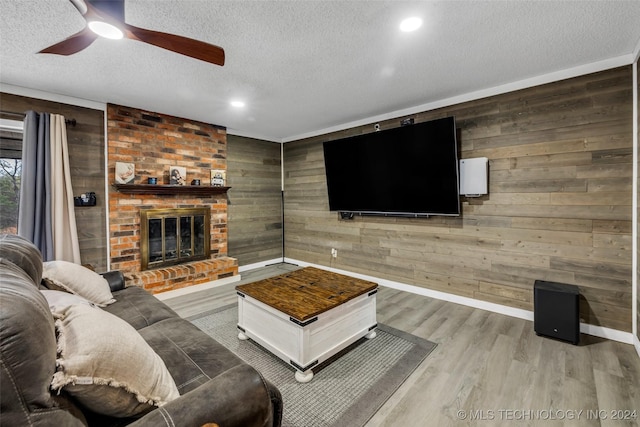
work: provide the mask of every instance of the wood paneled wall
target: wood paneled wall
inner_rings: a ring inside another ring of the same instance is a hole
[[[542,279],[579,285],[582,295],[581,318],[584,323],[631,331],[632,301],[631,269],[632,253],[632,70],[627,66],[413,115],[417,122],[454,115],[460,130],[461,158],[487,156],[490,161],[490,195],[475,199],[462,199],[463,214],[457,218],[435,217],[424,219],[358,217],[350,221],[339,220],[337,212],[329,212],[323,156],[322,141],[373,131],[373,124],[286,144],[284,148],[285,186],[285,256],[296,259],[523,309],[533,310],[533,280]],[[380,123],[382,129],[399,126],[399,118]],[[338,258],[331,259],[330,248],[338,248]]]
[[[229,226],[228,237],[228,255],[237,258],[240,266],[266,261],[282,257],[282,234],[281,179],[280,144],[232,135],[227,135],[228,151],[227,163],[228,173],[228,185],[232,187],[228,193],[228,222]]]
[[[636,100],[637,114],[636,118],[637,128],[637,140],[640,145],[640,74],[640,59],[636,58]],[[636,331],[638,339],[640,340],[640,289],[638,288],[640,284],[636,283],[637,293],[637,302],[636,300],[637,315],[636,317],[637,327]],[[640,256],[637,252],[634,256],[639,257]],[[637,266],[640,270],[640,261]],[[640,277],[640,271],[638,273],[637,277]],[[640,189],[640,184],[636,187]],[[636,197],[640,197],[640,195],[636,194]],[[640,248],[640,244],[636,246]],[[639,216],[640,218],[640,212],[638,212]]]
[[[31,110],[64,115],[68,119],[76,119],[76,126],[67,125],[67,136],[70,155],[71,177],[74,196],[91,191],[95,192],[97,197],[97,205],[93,207],[76,207],[75,212],[82,263],[92,265],[98,273],[105,271],[107,267],[107,240],[106,223],[104,149],[104,112],[87,108],[10,94],[2,93],[0,97],[0,110],[9,112],[22,113]]]

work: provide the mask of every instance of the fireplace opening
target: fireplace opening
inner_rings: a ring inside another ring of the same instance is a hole
[[[208,259],[210,255],[210,208],[204,207],[202,208],[146,209],[140,210],[141,224],[141,270],[145,270],[189,262],[197,260]]]

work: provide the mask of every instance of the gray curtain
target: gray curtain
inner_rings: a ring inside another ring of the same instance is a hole
[[[71,183],[65,120],[63,116],[29,111],[26,115],[24,125],[22,157],[22,170],[19,211],[18,234],[30,240],[41,250],[44,260],[64,260],[77,263],[81,263]]]
[[[27,111],[24,123],[22,154],[22,169],[20,195],[18,229],[18,235],[26,238],[33,242],[40,250],[45,261],[52,260],[54,256],[53,251],[53,240],[51,216],[50,182],[46,177],[50,176],[51,157],[50,152],[50,113],[39,114],[33,111]]]

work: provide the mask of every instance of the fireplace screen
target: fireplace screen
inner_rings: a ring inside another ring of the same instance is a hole
[[[209,258],[210,254],[210,208],[180,208],[176,209],[147,209],[141,210],[141,269],[144,270]]]

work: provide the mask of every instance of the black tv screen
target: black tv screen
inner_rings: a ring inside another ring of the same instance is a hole
[[[445,118],[337,140],[324,142],[324,157],[330,210],[363,214],[424,216],[435,215],[460,216],[458,161],[455,118]]]

